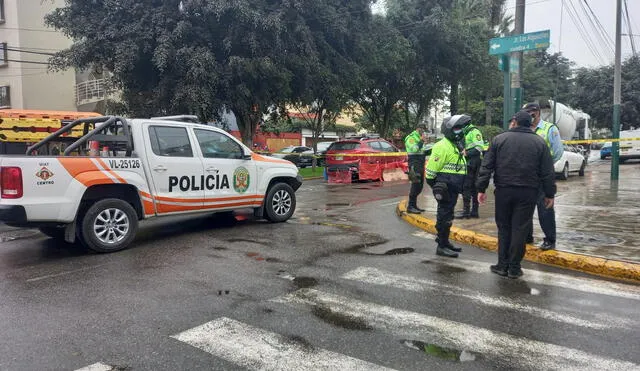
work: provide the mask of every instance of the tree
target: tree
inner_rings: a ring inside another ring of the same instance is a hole
[[[611,128],[613,115],[613,80],[614,70],[612,65],[593,68],[581,68],[576,71],[574,95],[576,108],[580,108],[591,116],[595,127],[606,128]],[[633,127],[640,127],[640,91],[640,57],[630,57],[622,64],[621,101],[621,130],[627,130]]]
[[[542,98],[554,98],[559,102],[571,106],[575,105],[573,94],[573,83],[572,79],[574,63],[565,57],[560,53],[549,54],[546,50],[539,50],[525,53],[523,75],[524,101],[527,102],[538,100]]]
[[[361,70],[356,77],[360,79],[356,85],[353,95],[354,101],[361,107],[365,114],[361,123],[366,128],[375,131],[383,137],[389,137],[393,130],[391,119],[395,111],[399,109],[399,104],[409,83],[410,70],[406,67],[411,65],[416,55],[409,43],[389,22],[385,17],[377,15],[373,17],[371,26],[365,30],[368,36],[359,43],[357,51],[357,60]]]
[[[295,10],[299,13],[288,17],[296,23],[295,32],[306,34],[309,43],[308,54],[289,60],[290,69],[296,77],[292,80],[292,96],[289,103],[306,122],[312,133],[314,151],[317,151],[317,141],[324,130],[333,125],[340,112],[349,104],[350,94],[355,88],[358,67],[355,58],[354,50],[360,39],[362,33],[358,31],[367,27],[371,16],[369,0],[359,1],[324,0],[308,2],[306,6]]]

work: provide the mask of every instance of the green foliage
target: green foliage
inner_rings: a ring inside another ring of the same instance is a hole
[[[523,86],[524,92],[524,102],[527,102],[557,97],[557,101],[570,106],[574,106],[573,91],[572,70],[574,63],[562,56],[561,53],[550,54],[545,50],[541,50],[525,53],[524,58]]]
[[[575,84],[574,99],[576,107],[591,115],[594,127],[603,128],[611,128],[613,117],[613,77],[614,73],[613,66],[603,66],[595,68],[582,68],[577,70],[575,76]],[[623,130],[627,130],[633,127],[640,127],[640,71],[640,57],[631,57],[622,64],[621,105],[621,125]]]
[[[481,126],[477,128],[481,131],[481,132],[485,141],[489,142],[496,136],[504,131],[501,127],[497,126],[493,126],[492,125],[488,126]]]

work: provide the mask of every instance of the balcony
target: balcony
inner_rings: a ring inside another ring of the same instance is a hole
[[[104,79],[93,79],[95,80],[90,80],[77,84],[76,85],[75,93],[76,97],[76,105],[78,106],[86,104],[95,103],[104,100],[106,92]]]

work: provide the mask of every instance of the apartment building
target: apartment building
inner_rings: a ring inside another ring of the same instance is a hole
[[[87,81],[92,75],[85,73],[77,73],[73,69],[62,72],[49,72],[47,62],[52,53],[69,47],[73,43],[61,33],[44,26],[44,16],[56,8],[64,5],[64,0],[0,0],[0,107],[10,107],[14,109],[32,109],[70,111],[90,111],[96,108],[96,102],[103,99],[102,84]]]

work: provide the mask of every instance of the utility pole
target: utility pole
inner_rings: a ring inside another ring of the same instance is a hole
[[[511,82],[512,100],[511,104],[513,108],[513,113],[519,111],[522,105],[522,86],[523,64],[522,60],[523,52],[521,51],[512,53],[512,60],[516,60],[518,64],[517,73],[513,74]],[[525,10],[525,0],[516,0],[515,19],[515,28],[514,35],[524,34]]]
[[[621,26],[622,0],[617,0],[616,23],[615,48],[614,82],[613,122],[612,160],[611,163],[611,181],[617,181],[619,177],[619,148],[620,126],[621,85]]]

